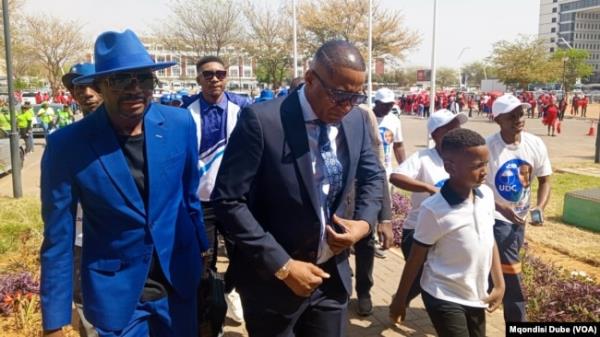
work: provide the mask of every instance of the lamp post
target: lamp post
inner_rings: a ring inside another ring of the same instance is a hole
[[[566,100],[566,65],[569,60],[569,58],[567,57],[563,57],[563,74],[562,84],[563,92],[563,96]]]

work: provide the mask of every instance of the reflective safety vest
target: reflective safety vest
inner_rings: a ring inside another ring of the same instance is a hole
[[[28,109],[28,110],[23,111],[16,116],[18,128],[21,129],[27,129],[33,121],[34,117],[34,113],[32,109]]]
[[[45,124],[50,124],[54,119],[55,114],[54,110],[50,107],[46,108],[47,109],[42,108],[38,111],[37,115],[40,119],[41,122]]]

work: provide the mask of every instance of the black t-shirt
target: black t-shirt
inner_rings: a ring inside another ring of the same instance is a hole
[[[147,169],[145,153],[145,142],[144,133],[134,136],[127,136],[117,135],[118,141],[126,160],[133,178],[146,207],[148,206],[147,175]],[[165,297],[168,293],[169,285],[159,265],[156,250],[154,250],[150,266],[148,277],[145,283],[141,298],[141,302],[152,301]]]

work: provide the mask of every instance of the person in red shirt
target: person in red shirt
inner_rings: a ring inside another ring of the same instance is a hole
[[[587,107],[589,102],[589,98],[586,94],[581,100],[580,98],[581,110],[582,117],[586,117]]]
[[[556,104],[556,100],[557,99],[553,98],[548,106],[547,106],[543,120],[542,119],[543,124],[547,126],[548,134],[550,136],[555,136],[555,129],[557,125],[558,121],[558,114],[559,110]]]
[[[41,104],[43,100],[43,98],[40,92],[38,92],[40,91],[36,92],[35,96],[35,100],[36,104]]]

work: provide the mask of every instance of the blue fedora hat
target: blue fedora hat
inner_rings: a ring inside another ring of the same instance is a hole
[[[64,86],[69,90],[73,85],[73,80],[78,77],[85,76],[95,73],[95,68],[94,64],[90,63],[79,63],[74,65],[70,68],[69,72],[62,76],[61,80]],[[91,79],[86,83],[78,83],[81,84],[91,84],[92,80]]]
[[[121,33],[111,31],[102,33],[97,39],[95,43],[94,55],[95,61],[95,72],[91,74],[74,79],[74,84],[80,84],[94,79],[101,76],[119,72],[144,70],[148,69],[153,71],[169,67],[177,63],[175,62],[169,62],[155,63],[139,39],[134,32],[128,29]]]

